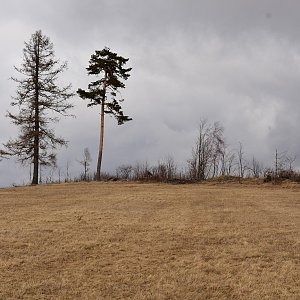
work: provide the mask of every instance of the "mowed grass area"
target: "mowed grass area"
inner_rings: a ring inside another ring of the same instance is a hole
[[[287,188],[267,186],[235,184],[230,185],[194,184],[179,185],[163,184],[117,183],[88,183],[51,185],[0,189],[0,299],[285,299],[300,299],[300,188],[296,186]]]

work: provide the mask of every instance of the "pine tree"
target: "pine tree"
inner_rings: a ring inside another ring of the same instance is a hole
[[[48,37],[44,36],[41,31],[36,31],[31,37],[30,42],[25,42],[25,46],[23,50],[23,62],[20,68],[15,67],[16,71],[21,74],[22,78],[12,78],[18,85],[16,94],[11,105],[19,107],[19,112],[16,114],[9,112],[7,116],[11,119],[13,124],[17,125],[20,129],[20,133],[16,139],[10,139],[4,146],[5,149],[0,152],[1,157],[17,156],[17,160],[23,165],[27,163],[33,164],[32,184],[38,184],[39,178],[39,169],[40,165],[55,165],[56,161],[56,155],[54,151],[58,146],[66,146],[67,142],[61,137],[57,137],[50,125],[59,121],[58,115],[67,116],[68,110],[74,106],[66,101],[75,94],[71,92],[71,85],[60,87],[57,84],[58,75],[64,71],[67,67],[66,62],[60,65],[59,60],[55,59],[53,45]]]
[[[117,94],[121,88],[125,88],[125,83],[121,80],[127,80],[130,76],[129,72],[130,72],[132,68],[122,68],[129,60],[117,55],[117,53],[111,52],[109,48],[105,48],[102,50],[97,50],[91,57],[87,70],[89,75],[94,75],[98,77],[100,76],[100,79],[92,82],[88,85],[88,92],[79,88],[77,92],[81,98],[90,100],[89,106],[100,105],[100,138],[98,158],[97,164],[96,179],[100,181],[101,175],[101,168],[104,140],[104,123],[105,119],[103,115],[108,114],[113,115],[116,119],[119,125],[131,120],[128,116],[124,115],[120,103],[124,101],[123,99],[117,99]]]

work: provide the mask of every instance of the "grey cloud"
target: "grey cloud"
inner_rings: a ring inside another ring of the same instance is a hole
[[[108,119],[105,138],[104,163],[105,170],[112,171],[121,163],[149,160],[153,163],[171,153],[183,166],[190,153],[197,134],[197,129],[200,118],[206,118],[210,121],[220,121],[224,127],[228,142],[235,149],[239,140],[243,143],[246,154],[251,160],[252,154],[267,164],[272,164],[272,154],[276,147],[299,155],[300,143],[297,137],[299,122],[300,105],[298,98],[300,82],[300,40],[298,35],[300,2],[291,0],[274,0],[182,1],[172,0],[158,1],[118,0],[58,1],[18,0],[5,2],[0,14],[2,45],[0,51],[3,66],[0,72],[1,105],[0,114],[4,116],[10,102],[9,96],[14,94],[16,86],[6,79],[15,74],[12,65],[19,65],[24,43],[36,29],[41,29],[53,41],[58,58],[69,61],[69,69],[61,80],[65,82],[72,81],[75,91],[78,87],[85,88],[90,80],[85,71],[90,56],[94,50],[106,46],[126,57],[130,57],[129,63],[133,68],[132,75],[122,93],[125,99],[124,111],[133,117],[133,121],[120,128],[113,119]],[[76,105],[74,112],[78,118],[64,120],[56,127],[69,142],[69,149],[63,149],[59,155],[59,164],[63,167],[68,159],[72,162],[72,172],[76,176],[81,168],[75,160],[80,158],[84,147],[89,147],[95,164],[98,144],[98,108],[87,108],[84,102],[76,96],[73,100]],[[24,175],[15,173],[14,161],[0,163],[1,185],[13,183],[14,176],[21,181],[28,177],[28,170],[24,170]],[[6,118],[0,117],[0,142],[5,142],[9,136],[16,136],[16,130]],[[3,177],[3,168],[11,168],[11,175]]]

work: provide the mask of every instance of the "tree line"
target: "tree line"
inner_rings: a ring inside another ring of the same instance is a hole
[[[184,183],[189,182],[198,182],[208,180],[232,180],[241,182],[245,179],[252,178],[259,179],[266,182],[278,183],[286,179],[300,182],[300,173],[295,170],[295,166],[296,156],[290,154],[286,151],[280,153],[276,148],[273,154],[273,161],[270,166],[266,166],[253,156],[249,158],[241,142],[237,143],[236,147],[232,147],[226,143],[226,139],[223,126],[218,122],[211,123],[206,120],[201,120],[199,123],[198,133],[191,151],[190,158],[186,162],[184,166],[179,166],[171,154],[153,164],[146,162],[137,162],[133,164],[123,164],[117,167],[114,173],[102,173],[101,178],[105,180],[147,181],[180,182]],[[97,179],[96,173],[92,172],[90,167],[92,158],[88,148],[84,148],[81,159],[77,161],[82,167],[82,171],[79,176],[71,179],[70,176],[65,177],[65,181],[92,181]],[[64,174],[68,174],[67,164]],[[50,175],[48,182],[53,181]]]
[[[87,107],[100,106],[99,145],[96,172],[91,172],[90,167],[92,159],[88,148],[84,149],[82,160],[77,161],[83,166],[83,171],[78,178],[71,179],[68,162],[66,168],[64,181],[79,180],[121,179],[125,180],[200,181],[218,177],[236,177],[240,180],[246,177],[263,178],[267,181],[277,182],[283,179],[292,179],[300,182],[300,175],[293,169],[296,157],[284,152],[274,151],[274,165],[266,168],[254,156],[250,161],[246,160],[242,143],[235,149],[230,149],[226,142],[224,135],[224,129],[219,122],[211,123],[205,120],[200,120],[197,139],[184,168],[179,168],[171,155],[153,166],[149,166],[148,162],[122,165],[117,168],[115,174],[106,174],[101,171],[104,141],[105,114],[114,116],[119,126],[133,119],[124,114],[121,105],[124,99],[120,98],[119,90],[125,88],[125,82],[130,76],[131,68],[126,67],[129,58],[124,58],[113,52],[107,47],[92,54],[86,69],[89,76],[94,76],[95,80],[90,83],[86,90],[78,88],[77,93],[81,98],[88,101]],[[58,182],[62,180],[62,171],[57,166],[56,150],[60,146],[67,146],[67,141],[62,137],[56,135],[52,126],[59,121],[59,116],[72,116],[71,111],[74,105],[68,101],[77,94],[72,90],[71,84],[62,87],[57,84],[60,74],[66,70],[67,62],[61,64],[54,54],[54,47],[49,38],[39,30],[34,33],[23,49],[23,62],[20,67],[14,67],[20,77],[12,77],[13,81],[17,83],[17,89],[11,105],[18,108],[18,113],[7,112],[7,115],[19,129],[19,135],[5,143],[0,151],[0,158],[16,157],[19,163],[30,166],[31,184],[37,184],[42,181],[40,169],[50,167],[51,171],[46,181],[50,182],[54,180],[54,170],[58,170]]]
[[[172,156],[168,156],[151,167],[148,163],[137,163],[134,165],[129,164],[118,167],[116,171],[116,177],[121,179],[130,180],[148,180],[171,181],[181,181],[188,182],[203,181],[216,178],[226,180],[230,179],[241,181],[247,178],[252,178],[263,179],[263,181],[277,183],[287,179],[300,182],[300,173],[295,170],[296,155],[290,155],[287,151],[279,152],[276,148],[273,155],[273,162],[270,166],[266,166],[253,156],[248,160],[243,145],[240,141],[235,149],[226,144],[226,139],[224,135],[224,129],[219,122],[210,123],[206,119],[199,122],[198,134],[194,146],[191,151],[191,156],[187,161],[185,167],[179,168]]]

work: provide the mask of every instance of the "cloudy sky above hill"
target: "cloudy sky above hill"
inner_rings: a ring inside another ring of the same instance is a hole
[[[12,67],[21,64],[24,44],[36,30],[41,30],[54,44],[57,58],[68,61],[69,69],[61,76],[62,83],[71,82],[75,90],[86,87],[91,78],[87,77],[85,68],[92,53],[107,46],[113,51],[130,59],[129,64],[133,69],[125,90],[121,92],[125,99],[124,110],[134,121],[118,127],[114,119],[107,117],[103,169],[112,172],[121,164],[147,161],[151,164],[171,154],[182,167],[190,156],[196,138],[199,120],[205,118],[210,122],[219,121],[224,127],[227,142],[233,150],[238,147],[238,141],[243,144],[246,157],[250,159],[254,156],[266,165],[271,165],[275,148],[300,156],[300,103],[298,98],[300,89],[300,2],[296,0],[185,0],[144,1],[138,0],[44,0],[11,0],[3,2],[0,12],[1,59],[0,80],[0,144],[17,135],[17,130],[5,116],[7,110],[11,110],[10,103],[16,89],[16,84],[8,79],[17,75]],[[58,164],[63,173],[69,160],[71,175],[77,176],[81,168],[78,162],[85,147],[90,149],[95,167],[97,158],[99,115],[97,108],[87,108],[85,102],[76,96],[72,100],[75,106],[76,119],[63,119],[55,129],[69,141],[69,148],[59,151]],[[29,170],[21,168],[13,160],[0,162],[0,186],[29,182]],[[300,167],[300,158],[296,163]]]

